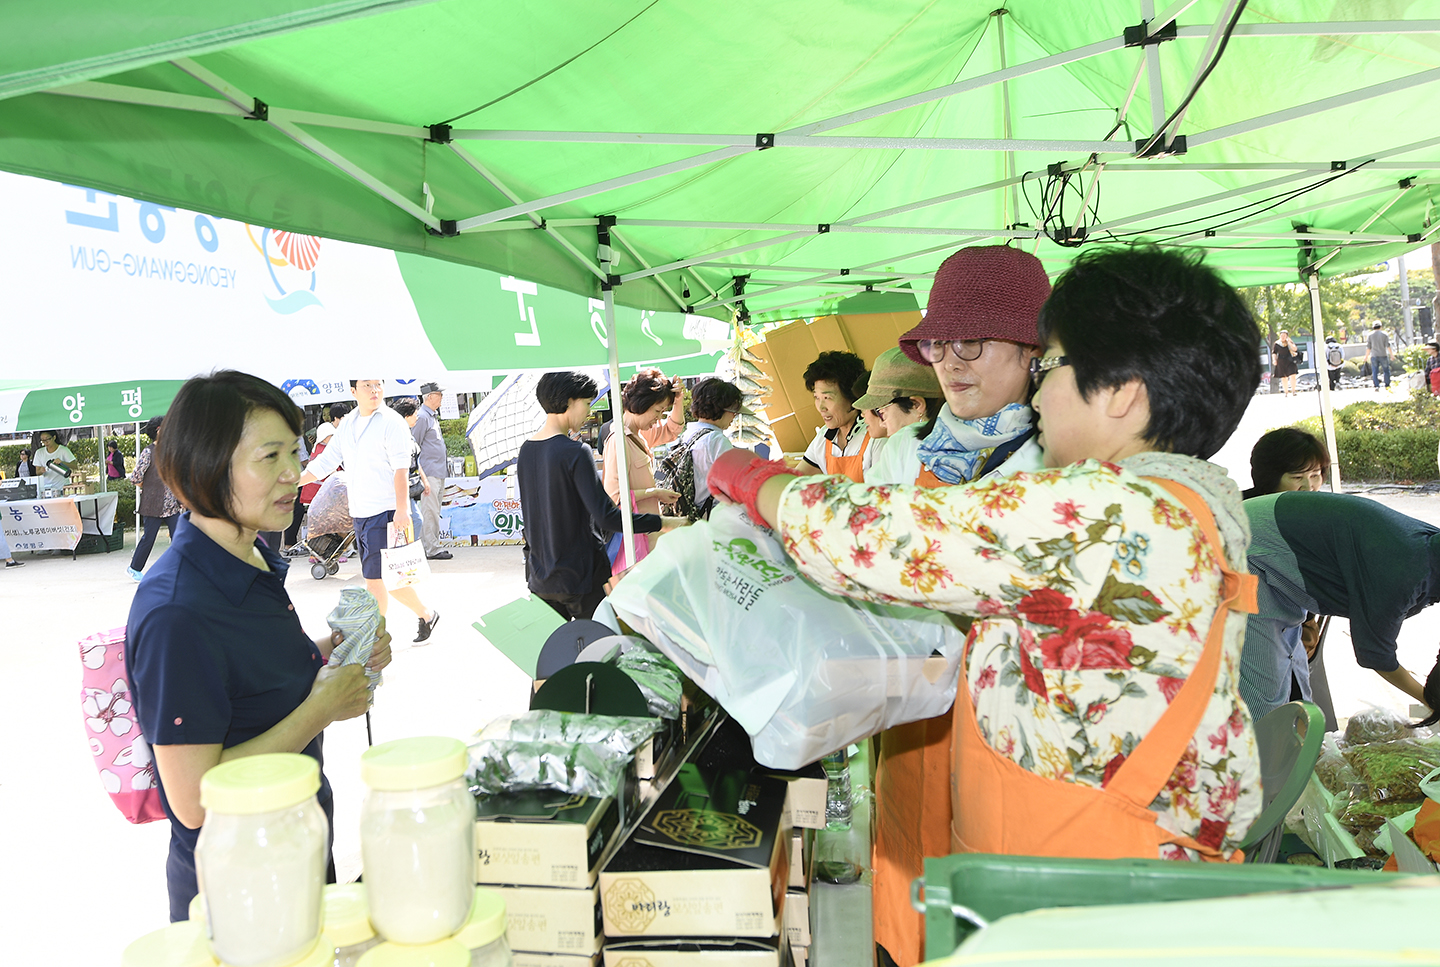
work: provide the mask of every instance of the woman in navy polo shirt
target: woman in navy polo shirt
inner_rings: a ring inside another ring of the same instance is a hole
[[[187,907],[197,890],[193,852],[205,814],[200,804],[200,777],[219,762],[249,755],[278,752],[305,753],[322,762],[322,730],[332,722],[358,717],[368,708],[367,679],[360,665],[329,667],[324,663],[343,636],[338,633],[313,640],[306,635],[283,585],[289,563],[257,540],[257,532],[282,530],[292,517],[300,472],[297,441],[302,428],[300,410],[275,386],[242,372],[222,371],[189,380],[174,399],[155,458],[161,478],[185,507],[170,546],[140,583],[129,615],[126,650],[135,711],[153,750],[162,800],[172,825],[167,871],[171,921],[187,919]],[[378,670],[389,663],[391,649],[383,629],[368,665]],[[330,787],[323,775],[318,797],[328,819],[334,817]]]

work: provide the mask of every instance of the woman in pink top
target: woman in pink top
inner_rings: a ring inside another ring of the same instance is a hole
[[[683,390],[678,379],[668,380],[659,369],[646,369],[638,372],[622,391],[622,425],[628,464],[631,509],[638,513],[660,513],[662,501],[672,501],[678,498],[677,493],[656,486],[651,447],[676,440],[684,427],[683,406]],[[612,431],[604,446],[604,484],[606,492],[618,506],[624,506],[620,493],[618,458],[620,435]],[[628,560],[623,545],[612,569],[616,574],[642,559],[650,549],[650,535],[635,534],[635,560]],[[666,410],[671,410],[669,418],[665,419]]]

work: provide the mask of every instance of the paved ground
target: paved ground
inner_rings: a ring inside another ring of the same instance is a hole
[[[0,857],[0,906],[9,925],[6,963],[116,965],[125,943],[167,922],[163,863],[169,831],[164,823],[130,826],[109,803],[94,771],[78,709],[79,667],[75,642],[89,633],[124,624],[135,586],[124,572],[133,538],[128,535],[126,551],[79,558],[24,556],[30,566],[0,574],[0,624],[12,631],[0,648],[8,694],[0,710],[0,734],[11,736],[11,762],[0,774],[0,822],[7,831]],[[437,562],[423,596],[444,615],[431,644],[417,649],[401,643],[372,714],[375,741],[416,734],[445,734],[465,738],[494,716],[526,707],[528,679],[470,627],[476,617],[523,594],[524,584],[519,548],[464,548],[449,562]],[[336,790],[336,857],[343,876],[358,869],[359,755],[366,745],[363,719],[332,727],[327,733],[327,772]],[[1327,651],[1330,680],[1340,715],[1374,703],[1406,711],[1406,698],[1352,661],[1345,622],[1337,622]],[[1230,444],[1216,457],[1244,487],[1249,485],[1248,452],[1258,435],[1317,411],[1317,393],[1294,398],[1258,397]],[[353,561],[335,577],[317,583],[304,567],[292,570],[287,585],[306,628],[319,635],[342,586],[360,581]],[[1440,613],[1427,612],[1408,623],[1401,641],[1401,661],[1422,677],[1434,660]],[[1440,526],[1440,497],[1384,493],[1375,498]],[[398,606],[392,612],[399,641],[413,637],[413,620]],[[1360,398],[1363,391],[1340,395],[1340,404]]]

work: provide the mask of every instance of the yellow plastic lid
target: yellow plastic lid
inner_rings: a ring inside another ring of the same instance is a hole
[[[222,763],[206,772],[201,781],[201,804],[205,809],[224,814],[255,814],[275,811],[296,805],[315,795],[320,786],[319,762],[309,756],[291,753],[277,753],[249,756]]]
[[[506,907],[504,899],[497,891],[477,886],[468,920],[452,938],[470,950],[480,948],[504,936],[507,929]]]
[[[422,736],[386,742],[369,748],[361,757],[361,777],[371,789],[382,791],[400,791],[427,788],[449,782],[463,775],[467,764],[467,751],[464,743],[454,737]]]
[[[333,967],[335,959],[335,950],[329,943],[326,937],[322,934],[311,949],[304,955],[298,959],[287,964],[283,967]],[[222,961],[220,967],[229,967]]]
[[[322,902],[323,932],[334,947],[348,947],[374,937],[375,932],[368,918],[368,893],[362,882],[344,885],[327,885],[324,889]]]
[[[357,967],[469,967],[471,960],[470,950],[453,939],[445,939],[432,944],[420,945],[403,945],[387,942],[372,948],[361,956]]]
[[[190,903],[188,909],[188,920],[193,921],[204,921],[204,905],[203,894],[197,893]]]
[[[121,967],[215,967],[218,963],[211,952],[204,922],[199,919],[175,923],[141,937],[127,946],[122,955]]]

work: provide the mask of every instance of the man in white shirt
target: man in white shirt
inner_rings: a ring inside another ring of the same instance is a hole
[[[299,481],[301,486],[324,478],[344,463],[350,508],[368,591],[376,598],[382,615],[386,613],[389,595],[382,579],[380,551],[391,545],[392,531],[396,545],[404,542],[403,537],[410,529],[408,474],[413,441],[405,420],[391,408],[382,405],[383,379],[351,380],[351,390],[357,401],[357,408],[343,419],[322,453],[311,462]],[[413,587],[394,590],[393,596],[418,616],[419,627],[415,643],[427,641],[440,615],[426,608]]]

